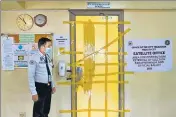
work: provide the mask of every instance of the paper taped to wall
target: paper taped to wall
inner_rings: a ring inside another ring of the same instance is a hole
[[[12,37],[2,36],[1,37],[1,52],[2,60],[1,58],[2,62],[2,70],[14,70],[14,54],[12,46],[13,44],[13,38]]]
[[[29,46],[29,56],[31,56],[37,52],[38,50],[38,43],[30,43]]]
[[[27,68],[28,66],[28,51],[29,45],[28,44],[16,43],[14,44],[13,44],[14,58],[14,66],[20,68]]]
[[[127,63],[126,71],[141,72],[161,72],[168,71],[172,69],[172,41],[168,39],[145,39],[135,40],[137,39],[131,40],[125,39],[125,52],[129,53],[127,54],[129,55],[125,56],[125,60]]]
[[[54,42],[55,46],[60,48],[61,47],[65,47],[65,48],[70,46],[69,40],[68,37],[60,35],[56,35],[55,33],[54,38]]]

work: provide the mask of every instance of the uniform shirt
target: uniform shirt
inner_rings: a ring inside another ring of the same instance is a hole
[[[43,55],[38,49],[38,52],[29,57],[28,70],[28,75],[29,87],[32,95],[36,95],[37,93],[35,85],[35,82],[44,83],[48,84],[48,74],[46,66],[45,55]],[[52,64],[51,60],[47,54],[48,65],[51,73],[51,76],[49,78],[49,83],[50,81],[53,88],[54,86],[54,84],[52,76]]]

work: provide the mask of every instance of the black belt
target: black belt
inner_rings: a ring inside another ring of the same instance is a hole
[[[46,83],[36,82],[34,83],[45,86],[49,86],[48,83],[51,84],[51,82]]]

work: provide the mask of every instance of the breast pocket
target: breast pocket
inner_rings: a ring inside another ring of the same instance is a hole
[[[39,63],[38,66],[38,68],[42,70],[42,69],[46,69],[46,63]]]

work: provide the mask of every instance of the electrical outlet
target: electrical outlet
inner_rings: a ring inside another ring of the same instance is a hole
[[[20,112],[19,115],[19,117],[26,117],[26,113],[24,112]]]

